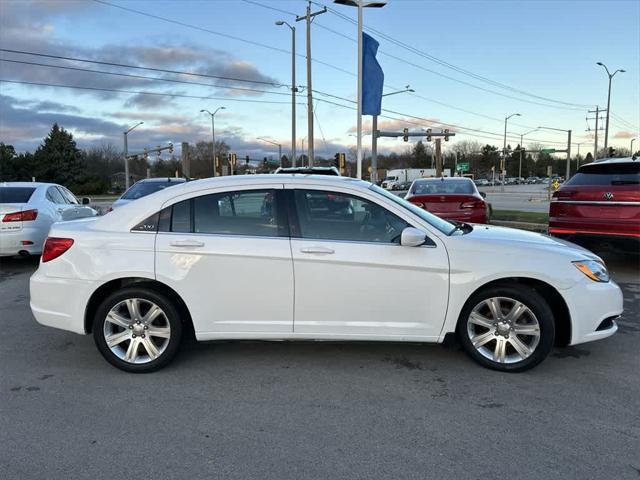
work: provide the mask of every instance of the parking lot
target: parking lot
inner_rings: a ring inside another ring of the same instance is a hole
[[[189,345],[169,368],[147,375],[127,374],[108,365],[97,352],[91,338],[43,327],[34,322],[28,306],[28,278],[38,265],[34,259],[11,259],[0,262],[0,323],[4,329],[0,345],[0,417],[0,461],[4,479],[85,478],[96,476],[118,479],[145,478],[430,478],[596,478],[637,479],[640,474],[640,354],[640,284],[637,258],[601,251],[625,293],[625,311],[618,334],[604,341],[557,350],[538,368],[521,374],[502,374],[479,368],[456,346],[409,344],[348,343],[224,342]]]

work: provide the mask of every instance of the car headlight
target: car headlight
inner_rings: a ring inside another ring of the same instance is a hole
[[[606,268],[604,264],[598,261],[594,260],[584,260],[582,261],[574,261],[573,264],[584,274],[589,278],[594,281],[599,282],[608,282],[610,278]]]

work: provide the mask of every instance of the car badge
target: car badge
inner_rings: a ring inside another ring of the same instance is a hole
[[[611,200],[615,197],[614,196],[612,192],[606,192],[605,194],[604,192],[603,198],[606,200]]]

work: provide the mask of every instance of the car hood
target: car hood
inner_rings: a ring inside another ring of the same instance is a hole
[[[531,249],[539,249],[552,250],[558,253],[565,253],[573,256],[580,255],[587,258],[602,261],[599,257],[592,252],[580,246],[565,240],[538,233],[518,229],[488,225],[475,224],[472,232],[463,235],[470,240],[476,241],[493,245],[498,248],[503,247],[516,247]]]
[[[132,200],[125,199],[119,198],[112,204],[111,208],[114,209],[121,206],[125,205],[131,202]]]

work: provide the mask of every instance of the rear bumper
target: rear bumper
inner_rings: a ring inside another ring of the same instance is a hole
[[[437,216],[446,220],[452,220],[461,222],[474,223],[478,223],[483,224],[487,223],[487,218],[486,211],[480,212],[473,211],[465,212],[435,212],[431,211],[429,212]]]
[[[4,231],[0,233],[0,256],[14,256],[20,254],[20,252],[26,252],[32,255],[38,255],[42,253],[43,244],[47,234],[46,229],[35,227],[24,227],[20,230],[14,231]]]
[[[94,282],[74,279],[48,277],[42,274],[40,268],[30,277],[30,307],[37,322],[43,325],[82,334],[86,333],[84,323],[85,309],[91,294],[98,287]]]
[[[606,323],[604,329],[601,325],[605,320],[615,318],[623,313],[623,293],[616,283],[612,281],[605,283],[594,282],[586,278],[573,287],[562,292],[567,303],[572,321],[572,329],[570,345],[574,345],[602,339],[615,334],[618,328],[615,321]]]

